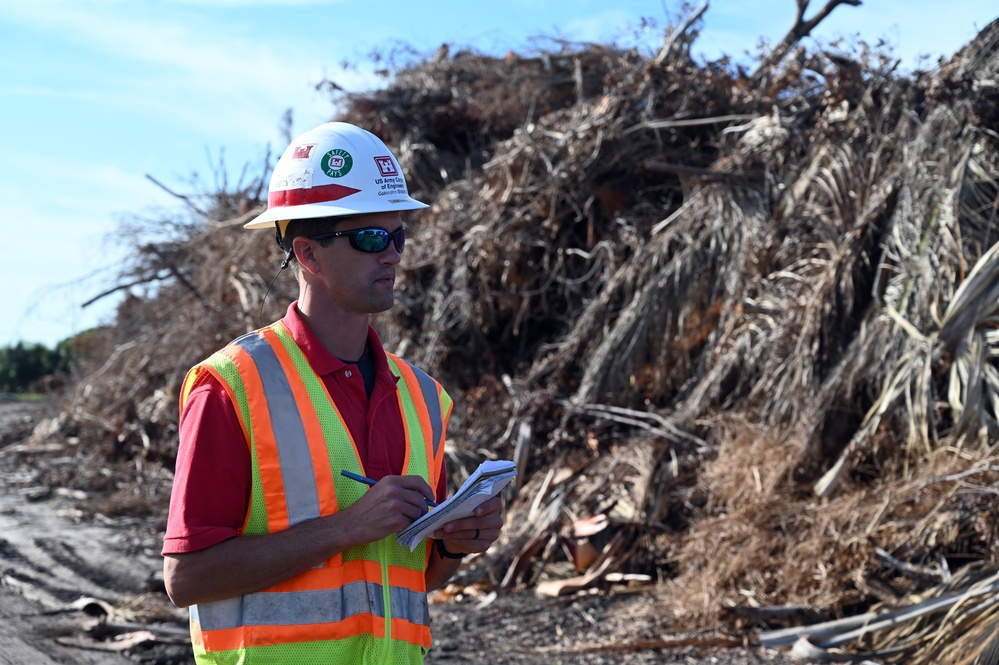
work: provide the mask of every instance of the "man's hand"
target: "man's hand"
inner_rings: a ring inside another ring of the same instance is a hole
[[[485,552],[498,538],[503,526],[503,519],[500,513],[502,504],[499,497],[493,497],[476,508],[474,515],[466,518],[455,520],[446,524],[441,528],[434,532],[433,537],[443,541],[445,547],[448,551],[456,554],[463,553],[478,553]]]
[[[343,516],[349,520],[355,527],[356,545],[363,545],[380,540],[406,527],[428,511],[427,501],[435,500],[435,495],[424,479],[418,476],[386,476],[373,485],[358,501],[343,511]]]

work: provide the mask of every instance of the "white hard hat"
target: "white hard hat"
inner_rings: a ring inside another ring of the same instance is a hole
[[[275,222],[336,216],[421,209],[429,206],[410,197],[399,163],[384,143],[372,133],[348,123],[330,121],[304,133],[292,142],[278,161],[270,181],[267,210],[243,226],[248,229],[274,228]]]

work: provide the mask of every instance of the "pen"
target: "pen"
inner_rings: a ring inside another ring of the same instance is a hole
[[[374,486],[377,481],[346,470],[342,470],[341,475],[356,481],[364,483],[370,486]],[[437,507],[437,503],[426,498],[425,500],[428,506]]]

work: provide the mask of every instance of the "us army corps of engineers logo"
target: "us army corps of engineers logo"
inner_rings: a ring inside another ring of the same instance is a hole
[[[353,160],[351,156],[347,151],[340,149],[334,149],[326,153],[323,157],[320,164],[323,171],[331,178],[339,178],[345,176],[351,169],[353,164]]]

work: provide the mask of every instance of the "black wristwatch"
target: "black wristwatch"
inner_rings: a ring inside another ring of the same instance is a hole
[[[437,539],[435,541],[435,546],[438,553],[442,558],[455,559],[459,560],[464,558],[467,555],[463,553],[458,554],[448,551],[444,545],[443,540]]]

